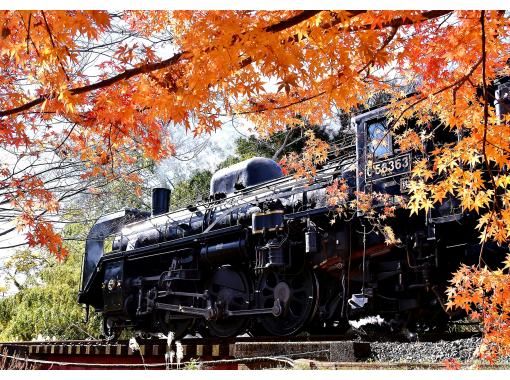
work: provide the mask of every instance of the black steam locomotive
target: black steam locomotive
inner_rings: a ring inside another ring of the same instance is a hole
[[[378,314],[386,318],[395,328],[441,328],[450,317],[444,308],[445,289],[449,278],[461,263],[477,262],[480,249],[474,227],[474,218],[463,211],[453,197],[429,212],[410,217],[407,210],[398,208],[395,218],[388,222],[402,243],[387,246],[381,233],[373,229],[361,212],[355,212],[346,219],[339,218],[329,204],[326,188],[339,178],[347,184],[353,197],[355,191],[373,191],[395,196],[405,193],[415,153],[400,153],[388,132],[384,107],[359,115],[353,119],[353,140],[339,147],[311,181],[284,176],[277,162],[263,158],[254,158],[216,172],[211,180],[209,200],[169,213],[170,190],[161,188],[154,189],[152,213],[130,209],[99,218],[87,237],[79,302],[102,313],[105,337],[113,339],[125,328],[166,334],[171,330],[177,337],[196,332],[204,336],[229,337],[244,333],[286,336],[304,330],[328,333],[344,328],[349,319]],[[458,135],[438,128],[432,145],[456,141]],[[110,252],[104,254],[105,240],[114,235]],[[509,92],[506,84],[498,90],[501,94]]]

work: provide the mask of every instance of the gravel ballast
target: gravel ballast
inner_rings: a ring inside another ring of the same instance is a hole
[[[428,363],[441,362],[447,359],[455,359],[461,362],[469,362],[477,359],[475,351],[479,346],[482,338],[476,337],[465,339],[450,341],[402,343],[398,342],[371,342],[371,360],[383,362],[409,362]]]

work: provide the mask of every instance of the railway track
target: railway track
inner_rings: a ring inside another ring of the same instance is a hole
[[[336,335],[332,336],[318,335],[307,336],[303,335],[281,339],[273,337],[238,337],[234,339],[218,339],[186,338],[170,344],[164,339],[137,339],[133,341],[123,340],[113,343],[101,340],[49,341],[37,342],[10,342],[0,343],[0,355],[3,367],[10,368],[67,369],[167,369],[199,366],[204,368],[237,369],[241,364],[252,368],[279,367],[295,367],[295,360],[312,360],[317,368],[357,368],[371,367],[364,361],[370,356],[370,342],[359,338],[354,341],[352,335]],[[428,334],[420,337],[421,341],[432,341],[446,338],[451,340],[472,337],[472,332],[443,335]],[[403,364],[387,363],[378,363],[381,368],[395,368]],[[420,363],[407,363],[410,368],[423,368],[428,364]],[[393,335],[395,343],[401,341],[403,337]],[[436,363],[432,363],[429,367],[438,367]],[[391,338],[387,336],[386,341]]]
[[[207,338],[188,336],[180,340],[181,344],[186,345],[219,345],[241,343],[276,342],[286,343],[291,342],[310,342],[331,341],[335,342],[350,341],[394,341],[396,342],[409,341],[409,337],[404,334],[387,333],[383,334],[373,334],[351,333],[349,334],[312,334],[305,334],[287,337],[263,336],[254,337],[248,336],[241,336],[229,338]],[[119,340],[115,342],[109,342],[101,339],[93,340],[36,341],[0,342],[0,348],[4,345],[25,347],[30,345],[49,346],[70,345],[77,346],[109,346],[118,345],[127,346],[130,340]],[[428,333],[418,336],[416,339],[423,342],[432,342],[440,340],[444,340],[448,341],[468,338],[481,335],[477,332],[455,332],[453,333]],[[166,339],[151,338],[147,339],[137,337],[136,340],[141,345],[166,345]]]

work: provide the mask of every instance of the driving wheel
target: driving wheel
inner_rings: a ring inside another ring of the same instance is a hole
[[[206,327],[208,335],[225,338],[237,335],[245,331],[249,318],[245,316],[238,317],[225,315],[227,311],[245,310],[250,308],[250,301],[251,287],[247,276],[242,272],[236,270],[229,266],[223,266],[215,271],[211,278],[209,288],[208,288],[212,303],[218,311],[217,319],[213,319],[206,322]]]
[[[284,273],[273,270],[266,270],[260,277],[258,282],[257,297],[257,307],[262,308],[270,308],[275,307],[281,311],[278,316],[270,315],[261,317],[260,322],[261,326],[270,334],[280,336],[292,335],[302,329],[314,316],[318,307],[318,283],[315,275],[311,270],[306,269],[297,274],[292,274]]]

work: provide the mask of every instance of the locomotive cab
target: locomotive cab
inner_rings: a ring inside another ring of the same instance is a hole
[[[458,131],[448,129],[440,126],[439,121],[432,121],[426,129],[429,138],[423,142],[423,148],[410,151],[402,152],[394,141],[391,126],[386,116],[387,108],[381,107],[358,116],[352,119],[353,127],[356,131],[357,179],[356,188],[358,192],[370,193],[374,192],[392,195],[408,194],[413,161],[426,157],[428,152],[446,144],[458,142],[461,136]],[[434,205],[427,216],[429,221],[438,223],[459,220],[462,216],[462,211],[457,200],[449,194],[444,202],[440,205]],[[413,123],[411,119],[409,127],[413,129]],[[414,126],[417,132],[419,127]]]
[[[409,152],[401,153],[395,145],[393,139],[387,120],[385,116],[386,111],[386,107],[382,107],[352,118],[353,127],[356,131],[356,147],[357,169],[358,173],[356,187],[357,191],[362,192],[369,192],[374,191],[392,194],[398,194],[406,191],[412,164],[412,154]]]

